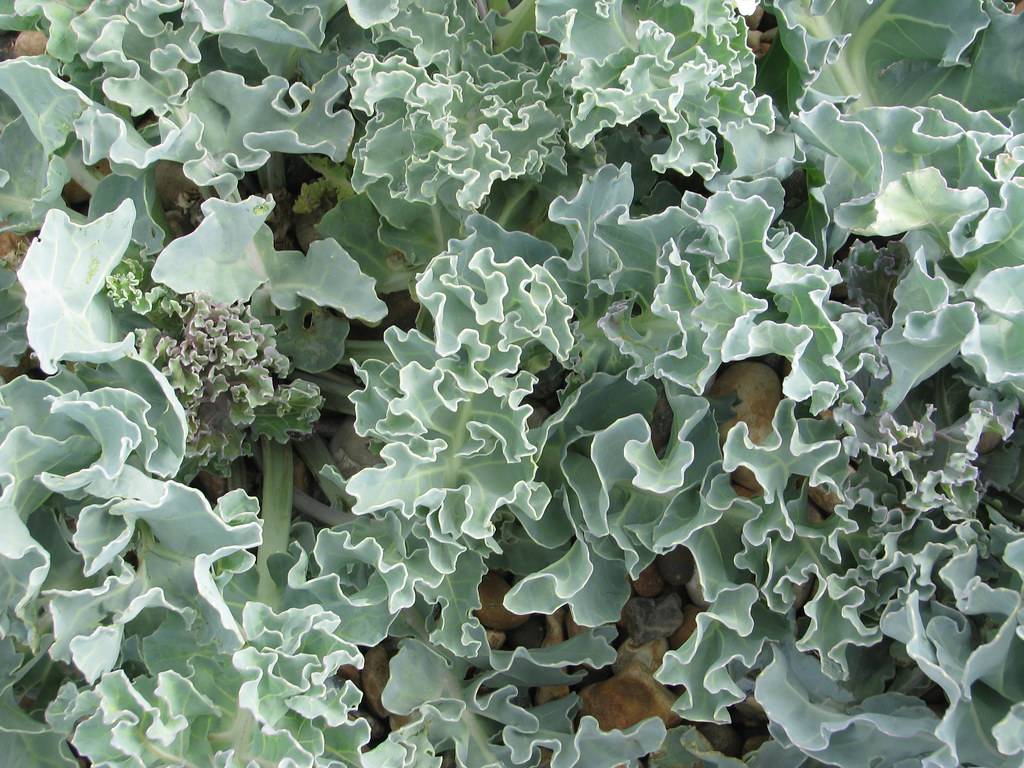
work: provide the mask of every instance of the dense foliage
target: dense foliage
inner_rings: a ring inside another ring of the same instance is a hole
[[[114,768],[338,768],[695,766],[785,768],[1018,768],[1024,764],[1024,442],[1015,428],[1024,392],[1024,18],[1000,0],[478,0],[0,0],[9,48],[0,78],[0,596],[0,745],[6,765]]]

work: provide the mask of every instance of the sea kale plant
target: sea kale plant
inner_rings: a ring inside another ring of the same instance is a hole
[[[1021,768],[1024,763],[1024,444],[1018,422],[1024,395],[1024,15],[1004,0],[267,0],[0,0],[0,698],[0,763],[21,768],[742,768]]]

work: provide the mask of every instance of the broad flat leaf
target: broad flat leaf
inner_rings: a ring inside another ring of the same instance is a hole
[[[0,217],[8,226],[21,231],[39,226],[50,208],[66,209],[60,193],[69,176],[65,164],[60,158],[49,155],[33,133],[25,117],[19,117],[6,125],[0,138]]]
[[[120,330],[111,306],[102,291],[107,277],[120,261],[130,242],[135,210],[131,200],[125,200],[113,211],[88,224],[76,224],[62,211],[53,211],[47,215],[38,239],[33,242],[18,273],[29,314],[27,330],[29,342],[39,359],[41,368],[48,373],[54,373],[59,360],[102,362],[114,360],[134,351],[133,335]]]
[[[936,233],[941,240],[962,219],[985,211],[988,207],[987,197],[981,189],[973,188],[962,190],[950,189],[938,169],[933,167],[911,172],[884,187],[864,216],[840,215],[837,219],[838,223],[859,234],[889,236],[917,229],[927,229]]]
[[[0,365],[13,367],[19,362],[27,347],[26,325],[27,321],[27,313],[24,303],[24,294],[19,284],[15,273],[0,267]]]
[[[41,64],[26,58],[15,58],[0,63],[0,89],[16,103],[30,130],[47,153],[51,154],[64,145],[68,135],[74,131],[74,123],[90,104],[89,100],[75,88],[58,79],[51,70]]]
[[[347,88],[347,81],[340,71],[330,72],[311,88],[302,82],[290,84],[284,77],[268,77],[256,87],[249,86],[239,74],[216,70],[202,78],[189,91],[183,108],[190,120],[197,120],[202,127],[202,138],[196,142],[202,156],[184,163],[185,173],[200,186],[215,185],[222,189],[232,188],[243,172],[255,170],[266,164],[272,152],[302,154],[322,154],[336,162],[344,161],[352,137],[354,122],[350,113],[335,106]],[[251,9],[253,3],[237,3],[240,16]],[[258,0],[268,14],[272,6]]]
[[[157,222],[163,218],[158,211],[155,174],[152,169],[134,178],[112,174],[102,178],[90,199],[89,213],[91,220],[115,209],[123,200],[130,199],[135,207],[136,216],[132,232],[132,241],[140,246],[143,253],[156,253],[163,247],[166,234],[164,228]]]
[[[160,253],[153,267],[153,280],[167,285],[178,293],[202,292],[210,295],[215,301],[228,304],[248,299],[256,289],[268,279],[264,262],[273,257],[273,235],[264,223],[274,207],[273,200],[254,196],[238,203],[211,198],[202,203],[203,218],[198,228],[190,234],[176,239]]]
[[[246,302],[261,285],[267,284],[272,302],[280,309],[292,310],[298,307],[300,297],[343,311],[347,315],[370,321],[380,320],[386,313],[386,307],[374,292],[374,280],[362,273],[354,259],[334,240],[318,240],[311,244],[308,255],[293,251],[276,251],[273,246],[273,235],[264,222],[274,207],[273,199],[251,197],[244,201],[234,203],[212,198],[203,203],[204,219],[193,233],[176,239],[160,253],[153,269],[153,278],[180,293],[206,293],[219,303]]]
[[[321,306],[337,309],[348,317],[374,322],[381,320],[387,313],[387,306],[376,296],[374,279],[364,274],[356,262],[337,241],[330,239],[313,241],[306,255],[291,251],[275,253],[264,261],[272,302],[282,310],[292,310],[298,307],[300,297]]]
[[[774,652],[774,659],[758,677],[756,697],[773,719],[772,730],[805,752],[823,761],[864,768],[870,768],[879,757],[894,764],[911,759],[921,759],[937,750],[940,744],[933,732],[936,724],[935,715],[919,699],[894,693],[872,697],[856,703],[851,695],[819,672],[811,658],[781,647]],[[864,743],[870,743],[872,748],[865,750]]]

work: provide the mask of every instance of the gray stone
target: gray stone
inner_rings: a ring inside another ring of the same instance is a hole
[[[628,636],[636,645],[642,645],[650,641],[671,636],[684,620],[681,597],[675,592],[655,598],[632,597],[625,605],[622,616]]]

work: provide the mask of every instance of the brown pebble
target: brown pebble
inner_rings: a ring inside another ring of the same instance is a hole
[[[90,198],[90,194],[74,180],[69,180],[62,189],[62,195],[65,201],[69,205],[78,205],[87,202]]]
[[[524,647],[529,648],[538,648],[542,646],[545,636],[545,622],[539,616],[527,617],[527,619],[523,624],[506,632],[508,648]]]
[[[808,491],[808,497],[813,503],[827,515],[834,514],[836,506],[844,502],[844,497],[823,485],[821,486],[809,486]],[[854,470],[852,466],[847,466],[846,471],[847,476],[853,474]]]
[[[584,671],[584,678],[573,685],[574,689],[579,690],[588,686],[605,681],[611,678],[614,673],[610,666],[595,668],[582,664],[577,667],[578,671]]]
[[[698,606],[690,604],[683,609],[684,618],[683,622],[673,634],[669,640],[669,646],[673,649],[677,649],[683,645],[691,636],[696,631],[697,623],[697,617],[702,611]]]
[[[719,426],[720,439],[723,443],[729,431],[742,420],[747,426],[751,442],[760,443],[771,434],[772,421],[777,407],[782,398],[781,382],[775,371],[765,363],[744,361],[731,364],[719,373],[709,391],[709,397],[722,398],[732,395],[736,398],[732,405],[734,416]]]
[[[754,489],[748,488],[734,482],[731,485],[733,491],[739,496],[743,498],[756,498],[763,495],[763,488]]]
[[[809,502],[807,510],[807,518],[809,523],[813,525],[820,525],[824,523],[826,515],[817,506]]]
[[[19,32],[13,44],[12,52],[14,57],[31,56],[37,56],[45,53],[48,41],[47,37],[44,33],[34,30]]]
[[[586,632],[589,631],[589,628],[577,624],[572,615],[571,611],[567,611],[565,618],[565,626],[567,635],[570,639]]]
[[[664,656],[668,649],[668,641],[664,638],[659,638],[640,645],[628,639],[617,649],[617,656],[612,668],[616,672],[620,672],[632,665],[638,665],[652,675],[660,667]]]
[[[664,588],[665,584],[664,580],[660,574],[656,564],[652,563],[640,573],[638,578],[631,583],[634,592],[641,597],[654,597],[660,594]]]
[[[542,643],[542,647],[549,647],[563,642],[566,638],[565,618],[568,612],[564,607],[557,610],[552,614],[545,616],[545,635]]]
[[[384,707],[382,703],[382,694],[389,678],[389,657],[383,646],[376,646],[371,648],[364,653],[364,663],[361,675],[362,688],[364,695],[363,704],[367,707],[376,715],[382,718],[387,718],[390,714]]]
[[[352,681],[359,687],[361,684],[361,670],[353,664],[339,666],[338,675],[343,679]]]
[[[660,576],[670,585],[674,587],[681,587],[691,578],[694,568],[694,559],[692,554],[686,546],[680,545],[673,549],[658,556],[655,562]]]
[[[26,238],[9,231],[0,232],[0,263],[15,271],[19,268],[27,250],[27,242]]]
[[[537,706],[568,696],[571,692],[569,686],[565,685],[547,686],[538,687],[534,693],[534,701]]]
[[[842,503],[842,498],[837,494],[824,486],[810,486],[808,489],[808,496],[815,505],[823,511],[831,515],[838,504]]]
[[[490,648],[496,650],[503,648],[506,642],[507,638],[506,634],[503,631],[487,629],[486,632],[487,641]]]
[[[388,720],[391,730],[397,730],[412,722],[414,718],[410,715],[398,715],[392,714],[388,716]]]
[[[768,53],[773,42],[777,36],[778,28],[776,27],[761,33],[760,42],[755,51],[755,58],[760,58],[764,56]],[[787,359],[784,360],[784,375],[789,375],[792,369],[792,363]]]
[[[503,599],[511,588],[501,575],[491,570],[484,576],[479,587],[479,595],[482,607],[473,612],[486,628],[500,630],[511,630],[524,624],[530,616],[515,614],[507,610],[503,604]]]
[[[728,432],[739,422],[746,423],[750,441],[756,445],[761,443],[772,434],[772,420],[782,397],[781,382],[777,373],[769,366],[761,362],[743,361],[732,364],[720,371],[709,391],[709,397],[720,398],[736,396],[732,406],[734,417],[719,425],[720,442],[724,445]],[[752,471],[743,465],[733,472],[733,482],[756,491],[761,488]]]
[[[581,700],[581,714],[595,717],[603,730],[626,729],[649,717],[659,717],[668,728],[681,724],[681,718],[670,710],[677,697],[673,694],[639,666],[633,665],[607,680],[587,686],[579,692]]]
[[[752,471],[748,467],[741,465],[734,470],[731,476],[734,487],[743,487],[752,492],[748,498],[755,498],[764,494],[764,490],[757,480]]]
[[[767,722],[767,716],[762,706],[757,701],[752,694],[748,694],[745,700],[733,706],[732,709],[735,721],[749,728],[759,728],[764,726]]]

